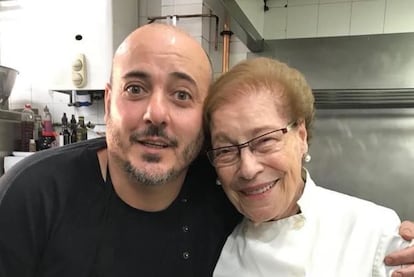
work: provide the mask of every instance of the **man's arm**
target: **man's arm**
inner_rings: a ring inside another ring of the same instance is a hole
[[[401,269],[395,270],[392,275],[392,277],[414,277],[414,246],[413,246],[397,251],[393,252],[386,256],[384,261],[386,265],[393,266],[403,265]],[[399,231],[400,235],[407,240],[414,240],[414,222],[404,221],[401,225]]]

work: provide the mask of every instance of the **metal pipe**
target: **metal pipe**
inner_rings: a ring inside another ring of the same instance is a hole
[[[224,73],[228,71],[229,65],[230,45],[230,38],[233,33],[234,32],[230,31],[227,24],[224,24],[223,30],[221,33],[221,34],[223,37],[223,44],[222,63],[222,73]]]
[[[211,17],[215,18],[215,37],[214,46],[216,51],[218,48],[218,34],[219,18],[217,15],[213,14],[188,14],[186,15],[176,15],[160,16],[148,17],[147,19],[149,20],[148,24],[150,24],[154,22],[156,20],[170,19],[177,20],[180,18],[184,18],[203,17]]]

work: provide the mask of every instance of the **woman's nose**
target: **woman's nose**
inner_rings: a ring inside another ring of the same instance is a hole
[[[164,125],[168,122],[169,118],[169,111],[168,102],[166,98],[163,93],[157,92],[158,93],[153,93],[149,98],[145,113],[144,114],[144,121],[158,126],[160,125]]]
[[[245,148],[240,149],[240,154],[239,173],[240,177],[244,179],[249,180],[253,179],[257,174],[263,170],[263,166],[254,154],[250,149],[249,147],[245,147]]]

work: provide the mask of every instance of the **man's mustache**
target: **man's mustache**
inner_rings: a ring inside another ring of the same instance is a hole
[[[132,133],[130,137],[130,142],[133,143],[139,143],[149,137],[156,137],[161,138],[171,147],[176,147],[178,146],[178,142],[176,138],[170,137],[166,134],[165,129],[164,127],[154,126],[156,125],[151,125],[146,128],[146,129]]]

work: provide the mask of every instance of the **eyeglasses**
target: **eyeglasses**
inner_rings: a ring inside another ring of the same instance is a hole
[[[290,123],[284,128],[279,129],[271,131],[259,136],[252,139],[244,143],[235,145],[220,147],[208,150],[207,155],[211,163],[215,167],[222,167],[229,166],[234,164],[240,160],[241,150],[243,148],[248,147],[251,152],[257,156],[264,155],[272,153],[279,151],[283,148],[284,144],[283,135],[292,129],[297,126],[297,122],[295,121]]]

